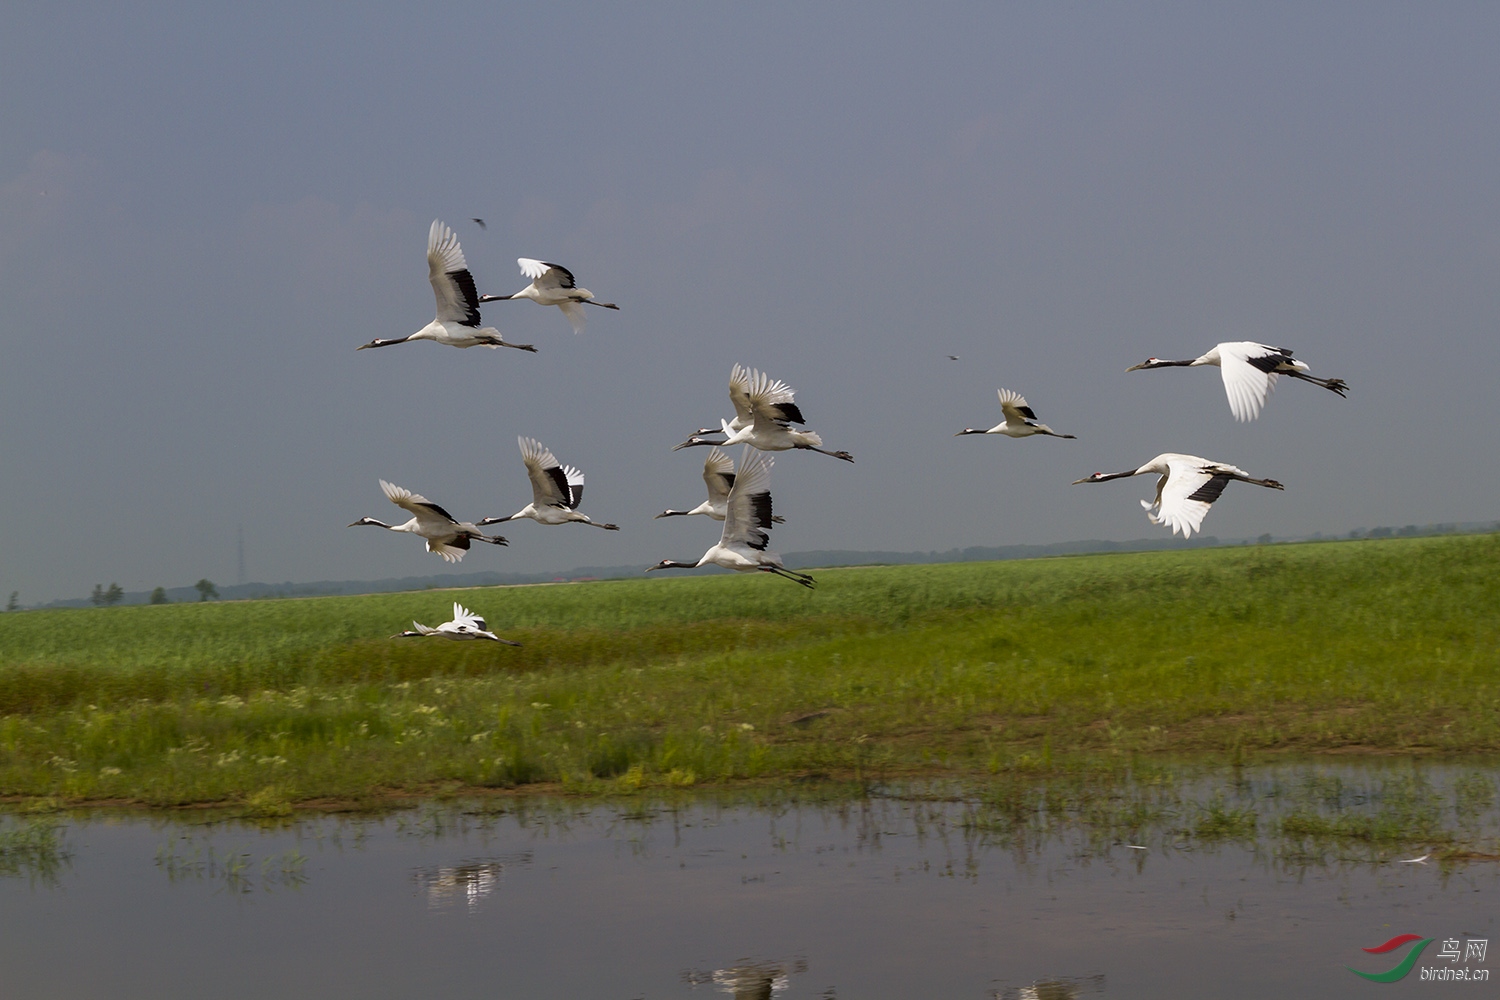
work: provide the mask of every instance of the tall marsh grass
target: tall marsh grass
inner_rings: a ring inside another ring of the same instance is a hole
[[[1484,535],[1079,557],[1018,562],[822,570],[816,592],[767,578],[705,577],[275,601],[128,607],[0,614],[0,796],[152,802],[366,800],[391,793],[534,785],[610,790],[819,776],[1025,773],[1124,758],[1208,752],[1229,759],[1294,751],[1473,753],[1500,750],[1500,537]],[[525,648],[388,639],[411,620],[444,621],[457,598]]]

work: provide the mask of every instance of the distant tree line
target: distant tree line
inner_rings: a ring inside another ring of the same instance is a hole
[[[124,591],[118,584],[112,582],[107,589],[100,584],[95,584],[90,599],[95,606],[111,606],[120,602],[124,596]]]

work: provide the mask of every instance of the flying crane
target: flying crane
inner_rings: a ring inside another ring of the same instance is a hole
[[[1175,534],[1179,532],[1187,539],[1198,530],[1211,504],[1217,500],[1229,482],[1237,480],[1281,491],[1284,485],[1274,480],[1253,478],[1237,467],[1185,454],[1163,453],[1137,469],[1116,473],[1096,473],[1072,483],[1096,483],[1143,474],[1160,474],[1154,502],[1140,501],[1152,523],[1169,526]]]
[[[1292,350],[1247,341],[1221,343],[1196,359],[1169,361],[1153,358],[1128,368],[1126,372],[1174,367],[1219,366],[1232,414],[1237,421],[1254,421],[1281,375],[1317,384],[1344,398],[1348,390],[1347,383],[1340,379],[1325,379],[1311,376],[1309,365],[1292,357]]]
[[[416,340],[428,340],[460,348],[476,346],[515,348],[535,353],[533,345],[507,343],[496,328],[480,326],[479,299],[474,281],[469,271],[457,236],[439,220],[434,220],[430,228],[427,256],[430,280],[437,302],[437,317],[425,327],[403,338],[373,340],[356,350],[394,345]]]

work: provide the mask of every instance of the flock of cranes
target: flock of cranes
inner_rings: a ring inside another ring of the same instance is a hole
[[[715,427],[702,427],[672,449],[710,447],[702,472],[709,499],[690,510],[665,510],[656,517],[705,515],[723,524],[720,539],[695,562],[664,559],[646,571],[716,565],[735,571],[772,573],[812,589],[814,578],[787,569],[769,546],[769,531],[784,520],[774,512],[769,480],[775,452],[813,451],[852,463],[849,452],[826,450],[821,436],[808,428],[791,386],[762,372],[736,363],[729,377],[729,396],[736,415]],[[456,234],[436,219],[429,230],[427,259],[438,312],[431,323],[404,338],[372,340],[358,350],[421,340],[457,347],[508,347],[535,353],[534,345],[507,342],[496,328],[481,326],[480,305],[526,298],[540,305],[558,307],[578,334],[585,328],[585,305],[618,311],[617,304],[599,301],[562,265],[519,257],[519,269],[532,283],[509,295],[479,295]],[[596,522],[579,511],[585,476],[576,467],[563,465],[539,440],[522,436],[517,439],[532,488],[532,501],[513,515],[461,522],[427,498],[380,480],[385,496],[412,516],[396,526],[366,516],[349,526],[372,525],[423,537],[428,551],[457,563],[474,541],[506,546],[505,537],[484,534],[481,528],[526,517],[546,526],[576,522],[614,531],[618,525]],[[1253,478],[1238,467],[1189,455],[1165,452],[1138,468],[1116,473],[1097,472],[1074,483],[1095,483],[1144,474],[1159,475],[1154,501],[1140,501],[1151,521],[1189,538],[1230,481],[1241,481],[1281,491],[1279,481]],[[1280,376],[1308,381],[1344,397],[1349,387],[1343,380],[1318,378],[1287,349],[1247,341],[1221,343],[1198,358],[1170,362],[1152,358],[1126,371],[1176,367],[1219,367],[1232,415],[1239,421],[1255,420]],[[966,428],[955,435],[1045,436],[1074,439],[1043,424],[1022,395],[1002,387],[997,393],[1005,421],[989,428]],[[433,628],[419,624],[398,636],[491,640],[517,646],[487,630],[484,620],[455,602],[453,620]],[[745,445],[737,468],[724,449]]]

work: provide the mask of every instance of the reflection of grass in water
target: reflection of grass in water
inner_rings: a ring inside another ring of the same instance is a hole
[[[249,893],[256,890],[273,891],[275,887],[298,888],[308,880],[305,870],[307,857],[294,849],[261,858],[258,864],[252,852],[237,851],[221,852],[212,843],[199,843],[188,837],[182,837],[159,848],[155,858],[156,866],[163,871],[171,882],[194,881],[209,881],[222,883],[223,890],[235,893]]]
[[[1500,635],[1500,537],[1474,536],[1155,553],[1017,562],[826,571],[814,593],[767,580],[722,577],[466,591],[464,600],[527,644],[519,650],[385,640],[405,620],[445,615],[452,593],[57,611],[0,616],[0,794],[76,801],[129,799],[154,805],[220,802],[271,820],[314,798],[377,806],[390,795],[428,795],[443,789],[537,787],[594,795],[834,777],[864,783],[949,777],[1064,781],[1070,767],[1150,769],[1150,758],[1189,755],[1250,763],[1284,750],[1485,753],[1500,745],[1500,686],[1494,681]],[[1477,785],[1464,798],[1482,813],[1494,791]]]
[[[62,843],[65,824],[48,817],[39,817],[8,822],[0,822],[0,877],[26,876],[34,881],[49,885],[55,884],[62,869],[68,865],[72,855]]]
[[[1445,794],[1418,775],[1394,776],[1374,783],[1368,788],[1329,787],[1326,783],[1312,786],[1312,808],[1304,800],[1280,820],[1280,831],[1285,838],[1300,840],[1340,840],[1392,846],[1415,843],[1451,845],[1460,839],[1463,829],[1471,830],[1493,803],[1492,785],[1488,776],[1472,772],[1455,779]]]
[[[1124,844],[1211,845],[1220,842],[1236,842],[1268,851],[1285,860],[1349,859],[1351,849],[1370,862],[1388,862],[1399,852],[1431,853],[1435,859],[1493,858],[1500,839],[1500,819],[1491,775],[1478,771],[1455,773],[1441,767],[1392,774],[1350,767],[1337,774],[1315,765],[1260,771],[1245,769],[1228,776],[1186,766],[1176,779],[1159,766],[1141,775],[1081,768],[1071,773],[1027,780],[1009,778],[992,782],[964,800],[963,829],[984,842],[1034,848],[1065,834],[1077,837],[1092,851],[1105,852]]]
[[[1244,840],[1253,839],[1257,831],[1258,821],[1257,812],[1248,808],[1238,808],[1226,805],[1222,799],[1216,798],[1208,803],[1197,807],[1197,816],[1192,828],[1192,835],[1201,840]]]

